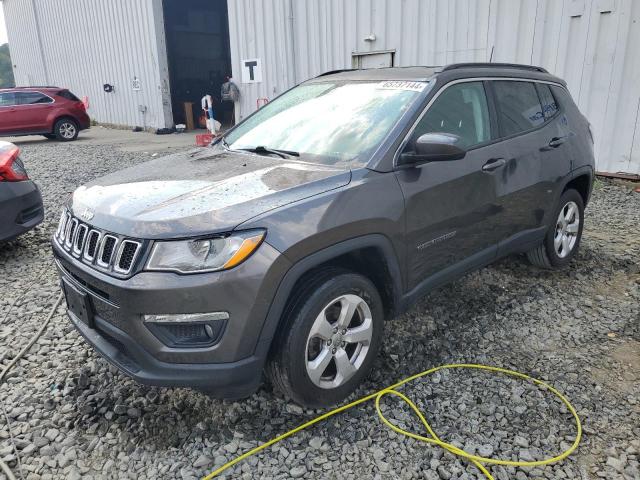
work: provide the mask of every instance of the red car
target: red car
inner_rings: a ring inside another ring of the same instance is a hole
[[[90,119],[86,112],[84,104],[72,93],[66,89],[55,87],[17,87],[6,89],[0,89],[0,136],[35,135],[43,135],[47,138],[63,141],[71,141],[77,138],[79,131],[90,127]]]

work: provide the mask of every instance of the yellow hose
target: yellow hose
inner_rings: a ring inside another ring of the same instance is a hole
[[[579,445],[582,434],[582,427],[578,414],[568,399],[557,390],[545,382],[516,371],[490,366],[475,364],[449,364],[433,368],[406,378],[395,384],[323,414],[242,454],[209,474],[203,480],[209,480],[217,476],[229,468],[271,446],[309,427],[330,417],[368,401],[374,399],[377,413],[383,423],[398,433],[423,442],[439,446],[453,454],[471,461],[485,476],[489,480],[495,480],[484,465],[498,465],[518,467],[531,467],[547,465],[561,461],[570,455]],[[577,431],[575,440],[569,448],[557,456],[537,461],[512,461],[478,456],[470,454],[440,439],[433,430],[422,413],[411,399],[395,389],[418,378],[425,377],[444,369],[472,369],[488,371],[510,375],[532,382],[541,388],[550,391],[565,404],[575,419]],[[394,395],[406,402],[416,414],[430,436],[419,435],[405,430],[395,425],[386,418],[382,412],[379,401],[386,395]]]

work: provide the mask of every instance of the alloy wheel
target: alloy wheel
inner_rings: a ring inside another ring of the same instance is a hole
[[[60,126],[59,130],[60,134],[63,138],[70,139],[74,138],[74,137],[76,133],[76,129],[75,125],[69,122],[66,122],[61,125]]]
[[[313,324],[308,337],[305,353],[306,370],[310,379],[316,386],[326,389],[337,388],[353,377],[362,365],[369,351],[373,332],[373,320],[370,308],[364,299],[357,295],[351,294],[346,294],[335,299],[325,306],[319,314]]]
[[[572,252],[577,242],[580,224],[580,219],[579,208],[575,202],[570,201],[561,209],[557,219],[554,237],[554,248],[556,253],[559,258],[565,258]]]

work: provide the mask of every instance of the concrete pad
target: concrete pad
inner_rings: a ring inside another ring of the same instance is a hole
[[[163,135],[159,135],[146,132],[135,132],[128,130],[113,129],[100,126],[94,126],[87,130],[81,131],[77,140],[71,144],[94,145],[110,145],[121,151],[128,152],[169,152],[196,146],[196,135],[207,133],[204,129],[191,131],[183,133],[175,133]],[[55,140],[50,140],[38,135],[33,136],[7,137],[0,137],[0,140],[8,141],[18,145],[28,145],[55,142]]]

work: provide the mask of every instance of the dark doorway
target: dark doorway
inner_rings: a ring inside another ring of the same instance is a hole
[[[214,118],[222,122],[223,116],[220,107],[220,91],[226,75],[231,75],[231,61],[229,41],[227,0],[164,0],[164,14],[171,89],[173,118],[176,124],[189,124],[185,115],[185,102],[192,102],[192,120],[198,129],[201,112],[201,98],[206,94],[212,95],[214,102]]]

